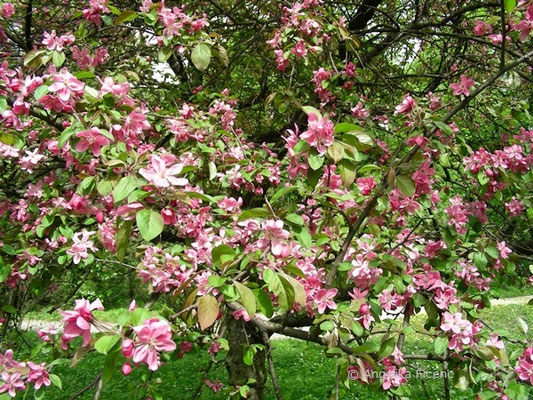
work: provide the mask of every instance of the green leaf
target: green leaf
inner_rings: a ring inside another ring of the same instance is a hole
[[[529,388],[524,385],[520,384],[516,381],[512,381],[504,391],[504,393],[508,396],[510,400],[528,400],[529,398]]]
[[[363,131],[362,127],[355,124],[346,122],[341,122],[343,123],[336,124],[334,129],[334,133],[336,134],[348,132],[352,132]]]
[[[316,108],[309,106],[302,106],[302,110],[309,116],[310,114],[314,114],[320,119],[322,119],[322,115],[321,114]]]
[[[62,66],[65,61],[66,57],[64,53],[62,52],[54,51],[52,54],[52,59],[54,66],[56,66],[58,68]]]
[[[284,186],[277,190],[271,198],[269,203],[273,204],[278,200],[281,198],[294,191],[297,190],[297,186]]]
[[[210,326],[215,322],[219,312],[218,302],[214,296],[210,295],[206,295],[199,298],[198,303],[198,319],[201,329],[204,330]]]
[[[45,95],[49,93],[49,87],[46,85],[40,85],[34,92],[34,97],[37,101],[38,100]]]
[[[121,23],[130,21],[138,17],[137,13],[131,10],[124,10],[124,11],[120,13],[114,21],[113,23],[116,27],[117,26]]]
[[[76,128],[72,126],[66,129],[62,132],[58,141],[58,147],[61,148],[62,148],[72,135],[76,133]]]
[[[235,252],[229,245],[223,244],[213,248],[211,255],[212,259],[214,265],[220,268],[227,262],[233,260],[235,257]]]
[[[54,374],[49,374],[49,378],[51,382],[52,383],[56,386],[61,390],[62,390],[62,383],[60,377]]]
[[[247,346],[246,349],[243,354],[243,361],[246,365],[251,366],[253,365],[253,361],[256,350],[251,346]]]
[[[238,221],[241,221],[253,218],[263,218],[271,216],[271,213],[267,210],[263,208],[255,208],[247,210],[246,210],[242,212],[239,216]]]
[[[249,316],[252,317],[256,314],[256,300],[253,291],[244,285],[239,282],[235,282],[236,288],[240,296],[240,302],[245,308]]]
[[[105,196],[109,195],[113,190],[113,188],[111,182],[107,180],[102,181],[98,182],[97,186],[97,190],[100,195]]]
[[[444,337],[440,336],[435,339],[434,344],[434,348],[435,354],[439,355],[444,353],[448,347],[449,343],[448,337]]]
[[[403,175],[399,175],[397,176],[396,177],[396,185],[404,195],[408,197],[412,197],[415,193],[415,186],[414,182],[410,177]]]
[[[198,43],[193,49],[191,55],[191,59],[196,68],[202,72],[206,70],[210,63],[211,59],[211,50],[210,46],[204,43]]]
[[[110,381],[115,370],[116,362],[120,352],[114,351],[113,352],[107,355],[105,360],[104,362],[104,366],[102,372],[102,382],[104,385],[108,383]]]
[[[295,233],[299,241],[305,248],[310,249],[312,245],[312,238],[310,233],[308,229],[304,227],[300,227],[302,228],[295,229]]]
[[[254,289],[253,292],[256,298],[258,310],[268,318],[272,317],[273,313],[273,305],[271,300],[267,293],[265,292],[261,289]]]
[[[136,189],[139,185],[138,181],[132,176],[126,176],[121,179],[115,187],[113,191],[113,198],[115,203],[117,203],[128,197],[128,195]]]
[[[449,125],[441,121],[435,121],[434,124],[444,133],[448,135],[453,135],[453,131]]]
[[[491,246],[489,246],[485,248],[485,252],[491,257],[494,259],[498,259],[500,255],[499,251],[495,247]]]
[[[339,143],[335,141],[332,145],[327,148],[327,152],[331,159],[336,163],[338,163],[344,157],[345,153],[344,147]]]
[[[126,221],[118,230],[115,235],[115,244],[116,254],[117,260],[121,262],[124,260],[131,232],[132,221]]]
[[[293,213],[286,216],[286,220],[294,224],[299,225],[304,225],[304,221],[302,217],[302,216]]]
[[[513,11],[515,8],[517,4],[516,0],[504,0],[504,5],[505,11],[509,13]]]
[[[309,165],[313,170],[319,170],[322,166],[324,162],[324,157],[315,152],[310,152],[308,159]]]
[[[486,266],[488,262],[487,258],[484,253],[478,252],[473,255],[473,262],[475,266],[479,268],[483,268]]]
[[[396,344],[396,339],[393,337],[387,340],[381,344],[378,355],[378,359],[382,359],[391,355],[395,348]]]
[[[142,237],[147,241],[151,240],[160,234],[163,230],[164,224],[162,216],[158,213],[152,210],[147,209],[143,209],[137,213],[136,218],[137,226]]]
[[[351,162],[347,160],[342,160],[339,164],[340,175],[341,177],[342,182],[345,187],[349,187],[355,180],[356,176],[356,166]]]
[[[143,324],[145,320],[149,319],[150,317],[149,311],[143,308],[137,308],[131,312],[131,322],[132,326],[138,326]]]
[[[121,336],[119,335],[105,335],[100,338],[95,342],[94,347],[96,351],[102,354],[108,354],[109,350],[111,350],[118,342],[121,338]]]
[[[0,255],[0,283],[3,282],[10,276],[12,268],[9,264],[5,263],[2,257]]]

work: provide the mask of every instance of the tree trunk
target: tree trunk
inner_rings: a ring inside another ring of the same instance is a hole
[[[255,329],[248,326],[241,320],[235,320],[230,314],[227,324],[227,339],[229,343],[229,351],[226,358],[226,366],[229,377],[229,381],[232,386],[239,386],[248,385],[250,389],[247,400],[262,400],[266,378],[265,355],[265,351],[259,351],[255,354],[252,367],[247,365],[243,362],[243,354],[248,345],[257,344],[263,344],[261,337]]]

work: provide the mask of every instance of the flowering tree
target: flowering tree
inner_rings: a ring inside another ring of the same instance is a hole
[[[236,398],[262,399],[268,369],[280,399],[268,341],[273,332],[323,345],[328,356],[338,357],[338,380],[332,396],[339,397],[339,384],[349,385],[349,371],[356,371],[359,380],[382,391],[384,397],[409,398],[405,360],[435,360],[455,375],[452,383],[445,378],[444,397],[450,399],[449,386],[471,387],[484,399],[526,399],[533,380],[533,348],[530,340],[514,341],[520,351],[507,352],[506,335],[483,324],[476,311],[490,305],[490,287],[530,278],[524,266],[531,257],[533,119],[530,115],[533,13],[531,1],[482,1],[378,0],[338,1],[304,0],[300,2],[227,0],[175,2],[10,0],[1,2],[0,131],[0,397],[14,397],[31,389],[41,399],[51,384],[62,385],[53,368],[60,359],[73,357],[73,364],[91,350],[106,355],[95,384],[100,389],[117,369],[128,375],[133,368],[147,368],[155,380],[161,363],[201,348],[213,356],[224,348],[230,382],[204,382]],[[107,307],[97,298],[79,298],[79,287],[103,273],[118,281],[130,279],[148,295],[123,300],[128,309],[115,325],[99,321],[92,312]],[[12,329],[51,295],[64,320],[60,330],[41,330],[31,359],[14,360]],[[427,316],[424,332],[434,340],[434,350],[424,354],[403,353],[405,337],[414,332],[409,320],[423,310]],[[35,362],[44,347],[49,360]],[[372,378],[371,371],[383,371],[382,379]]]

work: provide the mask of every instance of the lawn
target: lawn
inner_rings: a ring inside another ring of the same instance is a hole
[[[324,357],[324,350],[320,345],[289,339],[272,340],[273,355],[279,382],[285,400],[319,400],[328,399],[335,382],[336,368],[336,359]],[[208,361],[205,351],[187,354],[180,360],[170,361],[161,367],[157,373],[158,381],[158,391],[163,394],[163,399],[188,399],[198,386]],[[103,356],[93,352],[85,356],[74,369],[65,364],[54,367],[54,372],[62,378],[64,389],[50,388],[45,398],[57,400],[68,399],[93,380],[103,366]],[[516,317],[522,318],[529,326],[533,325],[533,306],[523,305],[494,306],[481,312],[481,317],[488,325],[497,330],[504,329],[514,338],[523,339],[524,335]],[[415,377],[414,368],[439,371],[440,366],[437,362],[417,361],[409,364],[412,377],[408,383],[416,397],[423,399],[443,399],[443,379],[427,379],[423,381]],[[126,378],[118,370],[108,384],[103,387],[101,399],[117,400],[131,399],[130,392],[148,373],[147,368],[136,369]],[[350,400],[375,400],[383,398],[383,394],[370,391],[367,386],[352,381],[349,389],[343,389],[340,398]],[[412,334],[406,338],[404,352],[421,354],[431,351],[433,345],[426,335]],[[225,383],[227,376],[224,363],[220,362],[213,367],[207,377],[211,380],[218,379]],[[213,393],[205,385],[198,399],[226,399],[226,393]],[[452,389],[452,399],[463,400],[476,398],[472,392]],[[413,328],[423,330],[425,315],[419,315],[413,319]],[[121,311],[100,312],[100,318],[112,321]],[[275,399],[271,383],[268,379],[266,394],[266,399]],[[81,395],[78,399],[92,399],[94,388]],[[35,340],[35,333],[29,332],[25,334],[28,340]],[[142,398],[142,392],[133,398]],[[218,358],[222,358],[224,354],[219,354]]]

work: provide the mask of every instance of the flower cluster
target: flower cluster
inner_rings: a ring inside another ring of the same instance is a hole
[[[176,348],[176,344],[172,339],[172,333],[168,322],[157,318],[153,318],[144,321],[143,325],[135,326],[133,330],[136,336],[135,340],[127,339],[123,341],[122,348],[123,355],[127,358],[132,358],[134,363],[145,363],[151,371],[157,370],[161,364],[160,357],[160,352],[173,352]]]

